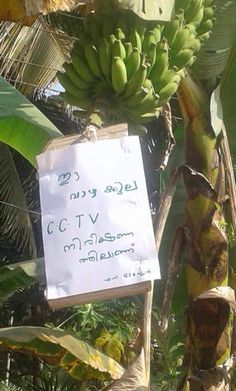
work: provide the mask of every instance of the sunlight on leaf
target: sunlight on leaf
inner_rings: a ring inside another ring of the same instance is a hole
[[[2,78],[0,78],[0,140],[15,149],[27,159],[31,164],[36,165],[35,156],[41,152],[45,144],[51,139],[62,135],[60,131],[32,104],[21,94],[18,91]]]
[[[0,350],[6,350],[10,349],[30,353],[44,360],[50,364],[60,366],[70,373],[74,377],[79,377],[81,362],[90,372],[90,368],[96,371],[102,372],[106,379],[117,379],[121,377],[124,371],[122,367],[115,361],[111,358],[100,352],[85,342],[78,339],[66,332],[56,329],[51,329],[40,327],[21,326],[23,327],[13,327],[0,329]]]

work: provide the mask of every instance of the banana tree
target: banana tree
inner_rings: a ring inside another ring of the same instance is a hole
[[[234,115],[231,102],[236,90],[232,83],[235,66],[235,26],[233,21],[235,16],[235,2],[224,3],[216,0],[216,21],[211,38],[203,47],[193,68],[194,74],[189,74],[181,83],[177,93],[185,126],[185,163],[181,170],[183,177],[186,193],[185,223],[183,227],[183,237],[181,245],[180,260],[184,263],[186,284],[183,284],[183,272],[180,266],[175,294],[180,293],[178,280],[182,283],[180,300],[186,295],[189,300],[184,299],[184,305],[188,305],[187,316],[187,346],[186,363],[189,369],[186,376],[179,385],[179,390],[185,389],[196,390],[202,389],[209,390],[231,389],[230,368],[232,364],[231,356],[235,345],[231,345],[233,330],[232,326],[233,312],[235,306],[234,291],[227,286],[232,284],[232,261],[228,254],[229,246],[232,242],[235,214],[235,186],[230,154],[227,142],[227,137],[222,120],[221,97],[226,128],[233,152],[233,140],[232,135]],[[168,270],[171,275],[167,276],[168,288],[178,267],[170,260]],[[165,292],[163,309],[164,319],[166,321],[166,305],[171,292]],[[232,214],[227,213],[227,197]],[[219,82],[221,76],[220,86],[214,91]],[[221,36],[220,31],[226,32]],[[225,212],[227,217],[225,222]]]
[[[128,12],[118,12],[117,18],[112,14],[113,26],[102,12],[86,18],[78,33],[78,37],[71,54],[71,63],[64,66],[65,72],[58,75],[59,80],[66,91],[62,95],[65,101],[84,110],[82,114],[90,121],[94,112],[100,113],[100,122],[115,122],[119,120],[125,120],[131,124],[145,123],[157,116],[160,110],[176,91],[185,125],[185,163],[179,170],[184,180],[186,195],[186,208],[182,239],[182,255],[184,259],[188,298],[188,313],[187,320],[189,367],[185,386],[192,390],[201,388],[222,387],[229,388],[229,374],[219,366],[224,365],[230,357],[231,350],[233,293],[228,286],[228,241],[226,228],[229,224],[224,217],[224,202],[226,197],[224,163],[221,158],[222,148],[220,141],[222,122],[218,115],[220,108],[220,100],[215,91],[210,102],[209,91],[198,81],[206,75],[198,74],[198,80],[190,74],[184,74],[183,69],[192,65],[203,40],[209,37],[209,30],[213,27],[215,6],[212,1],[180,1],[176,2],[176,13],[169,24],[142,23]],[[223,12],[227,13],[235,7],[231,1],[223,9],[220,2],[216,3],[216,16],[222,24],[221,16]],[[222,65],[215,76],[220,76],[225,64]],[[213,38],[213,47],[218,43]],[[218,48],[214,47],[215,52],[218,56]],[[213,368],[216,376],[211,375]],[[212,55],[211,40],[209,46]],[[86,82],[86,88],[81,81]]]

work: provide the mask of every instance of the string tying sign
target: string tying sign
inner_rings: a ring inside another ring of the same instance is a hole
[[[136,136],[69,145],[59,149],[46,151],[37,157],[39,171],[40,193],[42,216],[42,223],[47,285],[47,299],[50,300],[129,285],[160,278],[158,261],[149,206],[139,140]]]

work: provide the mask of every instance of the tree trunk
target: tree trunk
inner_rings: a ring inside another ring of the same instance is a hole
[[[187,382],[185,388],[194,391],[199,390],[210,391],[230,390],[230,383],[229,376],[225,369],[221,366],[229,359],[231,351],[232,317],[231,305],[234,305],[234,296],[231,289],[227,287],[228,283],[228,247],[225,222],[223,212],[223,202],[225,195],[225,173],[219,149],[219,142],[212,129],[210,119],[209,98],[201,85],[189,75],[181,83],[178,92],[178,96],[181,108],[186,125],[185,165],[183,169],[183,176],[187,196],[186,200],[185,241],[184,255],[185,259],[185,266],[189,303],[187,314],[187,342],[189,362],[189,370]]]

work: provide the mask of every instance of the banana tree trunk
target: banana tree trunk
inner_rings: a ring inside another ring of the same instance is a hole
[[[231,307],[234,303],[234,295],[228,285],[228,245],[223,210],[225,195],[225,174],[219,148],[219,141],[215,135],[210,122],[210,110],[209,99],[203,87],[193,79],[192,75],[187,75],[179,87],[178,96],[182,112],[186,125],[185,165],[183,169],[183,175],[186,191],[185,236],[185,247],[184,252],[185,266],[189,303],[187,314],[187,343],[189,366],[189,371],[184,389],[192,391],[201,390],[210,391],[230,390],[230,378],[224,366],[231,354],[232,314]]]

